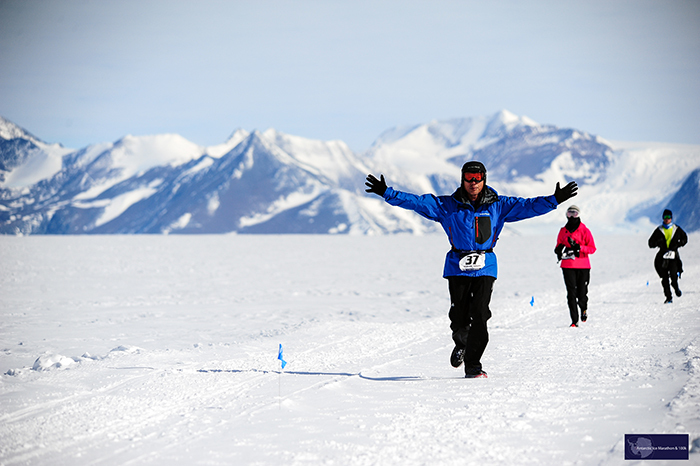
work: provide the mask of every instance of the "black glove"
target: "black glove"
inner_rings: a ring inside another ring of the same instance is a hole
[[[378,195],[383,197],[387,187],[383,174],[379,176],[381,179],[379,180],[371,174],[369,174],[366,179],[365,185],[367,186],[366,192],[370,193],[374,193]]]
[[[562,259],[562,254],[564,249],[564,245],[562,244],[558,244],[554,251],[557,256],[558,261],[561,261]]]
[[[576,257],[580,257],[580,244],[571,238],[569,238],[568,241],[575,256]]]
[[[560,188],[559,182],[557,182],[554,195],[558,205],[569,199],[577,195],[577,191],[578,187],[575,181],[568,183],[564,188]]]

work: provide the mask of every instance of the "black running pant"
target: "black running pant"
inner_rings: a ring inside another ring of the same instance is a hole
[[[480,360],[486,348],[489,338],[487,327],[487,320],[492,316],[489,307],[495,277],[486,276],[480,277],[472,277],[454,276],[448,278],[451,306],[449,313],[451,323],[452,337],[456,346],[465,347],[464,365],[466,373],[477,372],[482,368]]]
[[[672,300],[671,285],[676,292],[679,292],[678,277],[678,266],[676,260],[660,260],[658,266],[655,262],[655,267],[658,274],[661,279],[662,287],[667,300]]]
[[[567,291],[567,301],[571,317],[572,323],[577,324],[579,320],[579,316],[577,306],[583,311],[587,310],[588,297],[587,296],[588,286],[590,279],[590,269],[562,268],[564,280]]]

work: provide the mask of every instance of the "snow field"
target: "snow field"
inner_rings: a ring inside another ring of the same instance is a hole
[[[500,268],[493,295],[489,345],[482,361],[489,379],[464,380],[462,369],[451,368],[447,285],[440,272],[448,244],[444,236],[165,236],[0,237],[0,313],[0,465],[246,464],[504,464],[635,464],[624,460],[624,433],[689,433],[691,441],[700,438],[700,288],[700,237],[695,233],[681,253],[686,270],[680,282],[684,295],[667,306],[652,265],[654,252],[646,247],[646,236],[597,236],[590,289],[589,321],[570,329],[563,281],[553,251],[555,232],[550,236],[505,235],[496,247]],[[281,373],[276,349],[281,342],[288,365]]]

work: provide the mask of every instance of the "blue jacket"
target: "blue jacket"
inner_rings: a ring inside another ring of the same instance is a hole
[[[554,195],[531,198],[500,196],[493,188],[486,186],[480,196],[481,204],[475,209],[470,202],[463,202],[460,188],[450,196],[436,196],[431,194],[417,195],[398,191],[388,186],[383,197],[387,203],[414,211],[426,218],[440,223],[448,236],[452,248],[446,255],[443,277],[456,276],[488,276],[497,277],[497,261],[493,249],[505,222],[513,222],[545,214],[555,210],[558,205]],[[460,259],[466,251],[487,251],[483,268],[471,271],[462,271],[459,266]]]

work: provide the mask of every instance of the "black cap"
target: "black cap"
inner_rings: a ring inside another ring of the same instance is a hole
[[[478,161],[471,161],[464,164],[462,168],[462,173],[486,173],[486,169],[484,165]]]
[[[662,216],[664,218],[669,217],[667,218],[672,218],[672,214],[671,210],[667,209],[665,209]]]

